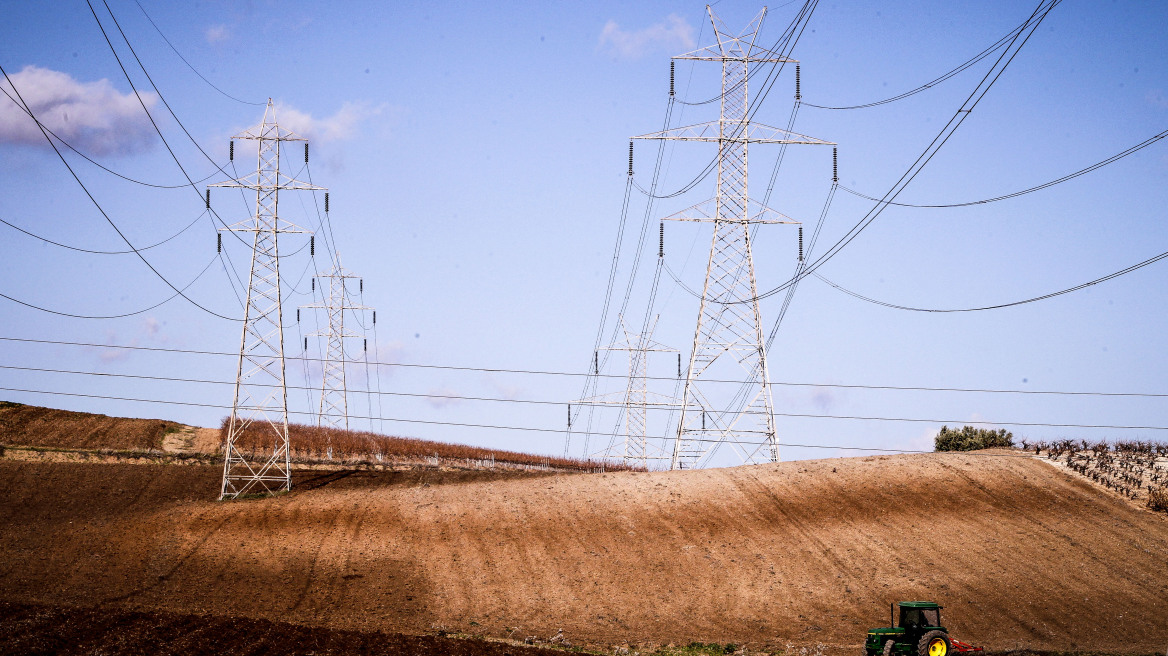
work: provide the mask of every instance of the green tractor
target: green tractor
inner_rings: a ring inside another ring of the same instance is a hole
[[[865,645],[865,656],[947,656],[951,653],[982,650],[950,638],[948,630],[941,624],[940,614],[941,606],[934,602],[918,601],[901,601],[899,605],[899,623],[895,622],[895,611],[897,604],[890,604],[890,617],[893,622],[892,626],[870,629]]]

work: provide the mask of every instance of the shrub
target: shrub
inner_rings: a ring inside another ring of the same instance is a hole
[[[1149,489],[1147,503],[1147,507],[1152,510],[1162,512],[1168,512],[1168,488],[1163,487]]]
[[[977,428],[967,425],[958,430],[943,426],[935,438],[935,451],[966,451],[998,447],[1010,447],[1014,445],[1012,433],[1003,429],[996,430]]]

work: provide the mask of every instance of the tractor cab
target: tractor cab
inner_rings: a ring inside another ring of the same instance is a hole
[[[913,633],[921,633],[925,627],[941,628],[940,617],[941,606],[931,602],[901,602],[899,606],[900,614],[898,625]]]
[[[895,654],[907,656],[947,656],[953,649],[953,644],[950,639],[946,628],[941,624],[940,611],[942,607],[935,602],[917,601],[903,601],[890,606],[890,620],[893,626],[871,629],[868,633],[865,649],[867,656],[891,656]],[[897,606],[899,606],[899,621],[895,622]]]

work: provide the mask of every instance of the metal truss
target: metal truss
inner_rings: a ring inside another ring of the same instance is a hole
[[[233,498],[246,494],[271,494],[291,488],[291,477],[279,259],[279,234],[307,232],[278,216],[279,192],[283,190],[324,190],[319,187],[292,179],[280,172],[281,146],[286,142],[306,140],[278,126],[270,98],[261,125],[238,135],[234,139],[257,141],[257,171],[244,177],[210,185],[256,190],[255,213],[250,219],[228,226],[227,231],[253,233],[251,266],[232,409],[225,449],[225,459],[220,499]]]
[[[711,247],[671,462],[671,470],[702,467],[722,444],[729,444],[744,463],[779,460],[779,442],[775,428],[772,397],[750,239],[751,224],[798,223],[778,212],[748,199],[748,144],[835,145],[830,142],[751,122],[748,87],[750,65],[796,62],[754,44],[766,12],[765,7],[738,36],[731,33],[711,9],[707,8],[718,43],[674,58],[722,63],[722,94],[719,120],[635,137],[641,139],[712,142],[718,143],[718,176],[716,197],[671,216],[667,220],[712,222],[714,226]],[[720,377],[715,370],[735,364],[745,371],[747,382],[731,394],[703,381]]]
[[[324,309],[328,316],[328,330],[309,333],[311,337],[325,337],[327,341],[326,356],[324,360],[320,404],[318,416],[318,425],[345,429],[349,429],[349,418],[347,410],[347,394],[345,366],[347,359],[344,348],[344,340],[354,338],[363,340],[364,336],[346,331],[344,321],[345,311],[365,311],[373,308],[350,303],[346,280],[361,277],[343,269],[340,264],[340,256],[337,252],[335,265],[325,273],[317,275],[317,279],[327,280],[329,291],[326,303],[299,306],[303,309]],[[330,444],[328,448],[328,458],[332,456]]]
[[[648,408],[670,408],[678,406],[677,399],[649,391],[647,370],[648,352],[677,352],[677,350],[660,344],[651,338],[656,326],[656,318],[645,335],[630,332],[622,316],[620,320],[625,344],[601,349],[612,351],[625,351],[629,353],[629,372],[626,390],[579,400],[581,404],[622,406],[625,420],[625,431],[621,456],[626,464],[648,468],[649,461],[667,460],[668,456],[661,447],[649,444],[647,435],[648,417]],[[593,456],[613,457],[615,444]]]

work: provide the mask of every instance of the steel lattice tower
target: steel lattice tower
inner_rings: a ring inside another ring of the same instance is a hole
[[[225,449],[225,461],[220,498],[234,498],[247,493],[273,493],[291,488],[288,413],[282,321],[282,303],[278,238],[280,234],[308,232],[278,217],[279,191],[284,190],[324,190],[318,187],[292,179],[280,172],[281,147],[284,142],[306,140],[278,126],[270,98],[261,125],[238,135],[234,139],[257,141],[258,149],[256,173],[210,186],[256,190],[255,211],[253,218],[230,226],[225,230],[253,234],[252,258],[232,409]]]
[[[366,310],[371,308],[350,303],[346,283],[347,279],[359,279],[358,275],[345,271],[341,266],[338,252],[335,265],[325,273],[318,275],[317,279],[327,280],[329,291],[326,303],[300,306],[307,309],[322,309],[327,312],[329,323],[327,332],[312,332],[307,336],[326,337],[327,341],[326,355],[324,360],[318,425],[345,429],[349,427],[347,407],[346,365],[347,359],[344,348],[344,340],[352,338],[363,339],[363,335],[346,332],[344,322],[345,312]]]
[[[796,223],[791,219],[748,198],[748,145],[752,143],[835,145],[833,143],[752,122],[748,91],[750,65],[794,63],[791,59],[754,44],[766,12],[765,7],[740,35],[734,36],[707,6],[718,44],[678,56],[673,59],[720,62],[723,68],[720,120],[634,137],[646,139],[711,142],[718,144],[718,173],[716,197],[674,215],[667,220],[713,222],[714,230],[670,469],[700,467],[717,446],[729,442],[745,463],[779,460],[779,445],[774,423],[772,398],[750,238],[752,224]],[[739,379],[745,370],[747,382],[731,395],[703,381],[720,376],[711,374],[722,366]],[[732,358],[741,369],[717,363]]]
[[[581,400],[580,403],[598,405],[618,405],[624,407],[625,431],[621,456],[626,464],[648,468],[649,460],[664,460],[668,458],[660,448],[651,447],[647,440],[648,407],[677,407],[676,400],[648,390],[648,353],[653,352],[677,352],[677,350],[660,344],[651,338],[656,325],[656,319],[645,334],[630,333],[622,316],[620,322],[624,338],[624,345],[608,347],[601,350],[626,351],[629,355],[629,369],[626,390]],[[614,444],[596,455],[611,456]]]

